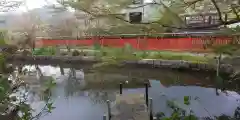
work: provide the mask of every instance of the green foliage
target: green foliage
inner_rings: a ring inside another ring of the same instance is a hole
[[[157,120],[199,120],[196,116],[192,114],[194,112],[190,110],[190,114],[187,115],[185,110],[182,109],[177,106],[173,101],[169,100],[167,102],[168,107],[172,109],[172,113],[171,116],[167,117],[166,115],[165,117],[165,114],[161,112],[157,114]],[[189,105],[190,103],[189,99],[191,98],[188,96],[184,96],[184,104]]]
[[[226,31],[226,33],[231,35],[234,34],[239,34],[240,32],[240,26],[238,24],[236,27],[232,28],[228,28]]]
[[[0,71],[2,72],[5,68],[5,59],[3,54],[1,52],[0,55]]]
[[[10,90],[10,85],[7,78],[3,76],[0,76],[0,102],[8,100],[8,98],[9,96],[8,97]]]
[[[163,25],[168,26],[173,26],[173,25],[177,27],[183,26],[185,24],[183,24],[184,22],[180,16],[177,14],[180,12],[184,12],[182,4],[180,1],[176,1],[169,5],[167,5],[160,1],[163,6],[164,9],[159,13],[163,14],[160,16],[162,16],[160,20],[158,22]]]
[[[189,105],[190,103],[190,96],[184,96],[184,103],[185,105]]]
[[[0,45],[6,45],[5,39],[6,31],[0,31]]]
[[[19,118],[16,120],[28,120],[39,119],[43,114],[50,113],[54,109],[53,104],[49,96],[49,92],[52,92],[50,91],[56,84],[53,79],[48,80],[46,84],[44,84],[44,89],[43,93],[45,94],[45,100],[46,104],[45,106],[40,113],[34,116],[32,114],[33,110],[27,102],[27,98],[26,95],[23,96],[19,99],[17,99],[17,96],[11,94],[13,94],[17,92],[16,89],[18,89],[20,87],[25,87],[26,91],[27,89],[27,87],[23,84],[9,82],[8,77],[9,77],[8,74],[1,74],[0,79],[0,104],[4,106],[1,106],[0,109],[0,113],[3,113],[7,111],[3,111],[1,110],[5,110],[9,107],[13,107],[16,108],[17,112],[15,113],[21,113],[19,114],[14,114],[13,118],[14,117],[15,117]],[[1,54],[0,60],[1,64],[1,69],[6,68],[6,64],[2,64],[5,63],[4,55]],[[12,103],[18,101],[20,102],[15,105]],[[10,115],[12,112],[13,111],[10,111]],[[22,99],[24,100],[19,100]],[[8,112],[7,115],[9,114]]]
[[[150,59],[158,59],[173,60],[183,60],[197,62],[209,62],[207,61],[211,58],[200,56],[195,56],[187,54],[181,53],[172,52],[162,51],[163,52],[159,51],[152,51],[146,52],[145,50],[145,53],[139,52],[137,52],[137,54],[141,54],[146,57],[143,58]],[[147,57],[146,55],[147,53]]]
[[[198,56],[190,55],[186,53],[169,52],[165,51],[142,51],[134,50],[130,44],[124,44],[126,45],[122,48],[118,48],[102,47],[98,50],[96,50],[96,55],[95,53],[96,58],[100,59],[102,62],[94,65],[94,68],[105,66],[114,65],[121,66],[121,63],[125,61],[132,60],[150,59],[154,59],[173,60],[183,60],[192,62],[203,63],[210,62],[213,58],[213,56]]]
[[[44,87],[47,89],[45,90],[53,88],[56,84],[55,80],[51,77],[50,79],[46,81]]]
[[[48,104],[47,105],[47,112],[51,113],[54,108],[55,110],[55,107],[53,107],[53,103],[52,102]]]
[[[53,47],[46,47],[48,48],[44,48],[34,49],[33,54],[34,55],[55,55],[56,53],[56,49]]]
[[[178,106],[173,100],[168,100],[167,103],[166,103],[169,108],[171,108],[172,112],[170,116],[164,116],[166,115],[162,112],[156,113],[158,114],[156,116],[157,120],[201,120],[203,119],[196,117],[198,116],[195,116],[193,111],[190,109],[189,108],[189,113],[187,114],[185,110],[179,107]],[[233,117],[225,115],[224,114],[219,116],[209,116],[204,118],[204,120],[239,120],[240,116],[240,107],[237,107],[236,109]],[[190,96],[184,96],[184,104],[186,105],[190,105]]]
[[[81,54],[78,50],[74,50],[72,54],[72,56],[79,56]]]
[[[22,115],[20,119],[21,120],[31,120],[32,116],[31,112],[32,110],[29,104],[23,103],[22,102],[19,106],[20,111],[22,111]]]
[[[237,35],[239,36],[240,30],[240,26],[238,26],[234,28],[229,28],[222,33],[220,34],[230,35],[228,36],[233,37],[235,38],[231,40],[228,44],[222,45],[210,45],[210,48],[212,48],[214,53],[221,54],[230,55],[234,55],[238,50],[239,52],[239,46],[240,48],[238,41],[239,41],[239,37],[236,36]]]
[[[238,33],[240,33],[240,25],[237,25],[234,29],[233,27],[233,32]]]
[[[223,82],[224,81],[222,77],[218,76],[216,76],[216,80],[217,84],[221,85]]]
[[[236,51],[239,49],[237,45],[228,44],[226,45],[222,45],[214,46],[213,49],[214,53],[220,54],[224,54],[231,55]]]
[[[101,45],[100,44],[96,42],[95,44],[94,42],[93,48],[94,46],[94,50],[100,50],[101,49]]]
[[[42,115],[47,113],[51,113],[53,109],[55,109],[55,107],[53,105],[53,103],[51,99],[50,98],[51,89],[56,85],[56,83],[52,77],[51,79],[47,80],[44,85],[43,87],[44,87],[43,91],[42,91],[44,96],[45,104],[45,106],[41,109],[43,110],[38,113],[38,114],[33,116],[32,114],[33,110],[30,106],[30,105],[24,102],[19,105],[20,107],[20,112],[23,114],[20,116],[20,120],[30,120],[39,119]]]
[[[28,120],[39,119],[42,115],[46,113],[50,113],[54,108],[53,106],[53,102],[50,100],[49,93],[56,83],[55,84],[54,80],[48,80],[48,83],[45,84],[43,93],[46,94],[46,105],[42,110],[40,113],[35,116],[32,115],[33,110],[32,109],[28,103],[27,105],[27,97],[24,95],[23,97],[19,96],[21,99],[21,100],[16,98],[18,97],[14,95],[13,94],[17,92],[16,89],[18,89],[20,87],[25,87],[26,91],[27,89],[27,88],[24,84],[18,83],[19,82],[13,84],[13,83],[8,80],[9,75],[6,70],[7,68],[5,61],[5,55],[10,53],[5,52],[1,52],[3,53],[0,53],[0,73],[1,71],[0,80],[0,102],[1,106],[0,109],[0,113],[3,113],[7,111],[3,111],[1,110],[6,110],[7,108],[12,107],[16,108],[16,113],[21,113],[19,114],[13,114],[14,116],[12,117],[17,117],[17,120]],[[35,51],[34,50],[35,54],[46,55],[54,55],[55,53],[55,49],[53,48],[44,48],[40,49]],[[6,45],[5,40],[5,33],[4,31],[0,31],[0,45]],[[19,103],[15,104],[12,103],[17,101],[19,101]],[[11,115],[12,113],[12,111],[8,111],[10,112]],[[9,114],[8,112],[7,115]]]
[[[118,65],[122,66],[121,65],[120,63],[127,60],[135,60],[140,59],[132,53],[134,52],[132,48],[129,44],[124,44],[126,45],[122,48],[107,48],[103,47],[101,48],[99,54],[98,52],[96,56],[100,57],[100,58],[102,62],[100,63],[95,64],[93,67],[95,68],[104,66],[115,65],[120,66]]]

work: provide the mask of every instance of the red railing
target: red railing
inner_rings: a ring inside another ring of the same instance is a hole
[[[124,47],[125,44],[130,44],[133,48],[143,50],[165,50],[186,51],[204,51],[208,50],[206,46],[208,44],[225,44],[229,43],[232,39],[232,37],[225,37],[219,36],[217,37],[178,37],[174,38],[152,37],[146,38],[148,37],[136,37],[124,38],[118,37],[112,38],[108,37],[90,38],[86,38],[78,40],[71,39],[67,40],[55,39],[42,39],[37,41],[36,45],[37,47],[63,45],[72,45],[77,46],[75,45],[84,46],[90,46],[97,42],[101,45],[103,46],[118,47]]]

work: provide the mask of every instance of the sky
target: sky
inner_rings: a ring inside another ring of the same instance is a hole
[[[41,8],[42,7],[45,5],[49,5],[58,4],[56,0],[24,0],[26,1],[26,5],[28,8],[29,9]],[[23,10],[26,10],[26,7],[23,7]],[[22,9],[21,7],[20,9]]]
[[[27,11],[27,9],[41,8],[42,7],[45,5],[53,4],[57,4],[57,0],[6,0],[9,1],[25,1],[26,4],[20,7],[18,10],[23,11]],[[147,2],[151,2],[154,0],[144,0],[144,2],[149,3]]]
[[[8,1],[22,1],[25,3],[18,8],[13,11],[7,12],[7,14],[10,13],[18,14],[19,13],[26,12],[27,10],[31,10],[36,8],[40,8],[46,5],[51,5],[55,4],[55,5],[59,4],[57,2],[57,0],[5,0]],[[153,2],[153,0],[144,0],[145,3]],[[69,11],[74,11],[74,9],[68,8]],[[0,10],[0,14],[6,14],[6,12],[1,12]]]
[[[37,8],[40,8],[46,5],[50,5],[57,4],[57,1],[55,0],[6,0],[9,1],[22,1],[25,3],[19,7],[16,11],[21,12],[26,12],[28,8],[30,10]]]
[[[43,6],[49,4],[47,2],[51,3],[52,2],[54,2],[54,0],[47,0],[47,1],[46,3],[46,0],[25,0],[26,4],[20,7],[19,9],[23,11],[25,11],[27,6],[28,10],[29,9],[39,8]],[[20,0],[22,1],[24,0]]]

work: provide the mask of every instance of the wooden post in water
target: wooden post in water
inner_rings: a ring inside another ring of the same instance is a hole
[[[151,97],[149,100],[149,114],[150,120],[153,120],[153,102]]]
[[[107,117],[104,113],[103,118],[103,120],[107,120]]]
[[[108,116],[108,120],[111,120],[111,113],[110,102],[111,101],[107,100],[107,108]]]
[[[220,64],[221,55],[220,54],[217,58],[217,64],[216,75],[218,78],[219,74]]]
[[[219,81],[218,80],[219,76],[220,66],[221,54],[217,57],[217,62],[216,75],[216,82],[215,80],[216,84],[216,95],[219,95],[218,91],[219,83],[218,85]]]
[[[63,67],[59,66],[61,74],[62,75],[64,75],[64,71]]]
[[[119,88],[120,86],[119,90],[120,88],[120,95],[122,95],[122,89],[123,85],[122,87],[123,84],[121,82]]]
[[[146,104],[148,107],[148,98],[149,100],[148,95],[148,83],[147,82],[143,83],[145,84],[145,96]]]
[[[71,70],[71,72],[72,78],[76,79],[76,69],[72,67]]]

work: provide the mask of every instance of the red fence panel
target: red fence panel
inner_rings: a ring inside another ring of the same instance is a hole
[[[114,47],[121,47],[120,41],[122,40],[118,38],[102,38],[101,41],[102,39],[102,44],[103,46]]]
[[[66,45],[79,45],[90,46],[94,44],[94,43],[98,41],[102,46],[117,47],[124,47],[126,43],[127,44],[131,45],[133,48],[143,50],[167,50],[186,51],[206,51],[206,44],[209,43],[213,42],[213,44],[217,45],[221,45],[229,43],[232,39],[229,37],[220,37],[214,38],[206,37],[196,38],[198,37],[190,38],[192,37],[178,38],[160,38],[162,37],[154,38],[139,37],[133,38],[123,38],[119,37],[113,38],[108,38],[102,37],[104,38],[99,38],[97,39],[93,38],[89,38],[78,40],[67,40],[47,39],[43,39],[36,42],[37,46],[45,46]]]

